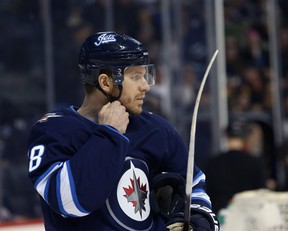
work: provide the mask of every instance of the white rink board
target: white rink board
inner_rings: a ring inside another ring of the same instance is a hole
[[[0,227],[0,231],[45,231],[44,226],[43,224],[35,224],[31,225],[20,225],[5,227]]]

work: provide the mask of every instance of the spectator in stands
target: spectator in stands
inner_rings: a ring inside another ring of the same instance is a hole
[[[207,177],[207,190],[209,193],[215,209],[215,213],[219,213],[222,208],[226,208],[233,197],[237,193],[248,190],[252,190],[261,188],[265,188],[265,180],[263,167],[261,159],[249,153],[249,147],[245,147],[244,139],[249,133],[246,122],[241,120],[237,120],[230,123],[226,131],[228,150],[209,159],[206,167],[204,171]]]
[[[263,111],[263,108],[265,96],[265,88],[263,75],[261,73],[260,69],[254,66],[247,66],[243,71],[243,76],[242,74],[243,79],[243,83],[241,87],[242,92],[243,91],[247,91],[249,92],[250,100],[250,106],[249,110],[256,111]]]
[[[236,37],[229,35],[231,36],[226,36],[225,44],[226,58],[226,71],[229,79],[230,78],[239,78],[239,74],[240,74],[243,67],[243,60],[241,59],[240,50],[241,50],[240,47],[239,43]]]
[[[265,41],[263,37],[259,31],[253,28],[248,28],[245,33],[246,33],[246,39],[245,43],[246,43],[242,51],[242,55],[244,62],[245,60],[246,65],[253,65],[259,68],[262,68],[268,65],[269,65],[269,56],[267,48]]]

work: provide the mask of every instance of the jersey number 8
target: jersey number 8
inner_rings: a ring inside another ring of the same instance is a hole
[[[44,153],[44,149],[45,149],[43,145],[38,145],[36,146],[35,146],[31,149],[30,154],[29,168],[29,172],[30,172],[38,168],[42,160],[42,157],[41,157]]]

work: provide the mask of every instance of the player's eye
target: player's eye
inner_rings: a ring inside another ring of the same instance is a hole
[[[144,76],[139,75],[134,75],[130,77],[133,81],[139,81],[144,78],[142,77]]]

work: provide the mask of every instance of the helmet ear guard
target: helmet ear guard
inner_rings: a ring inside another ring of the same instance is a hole
[[[109,72],[109,74],[113,79],[115,84],[120,85],[122,85],[122,82],[124,78],[124,74],[122,74],[123,71],[119,68],[114,68],[109,66],[105,67],[104,66],[100,69],[96,67],[93,65],[88,64],[87,67],[80,67],[80,69],[81,79],[84,84],[92,85],[98,87],[99,87],[98,76],[105,71],[105,73]],[[112,72],[111,70],[112,68]]]

